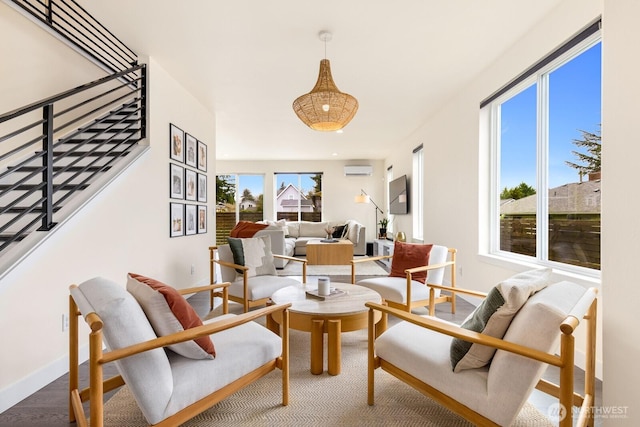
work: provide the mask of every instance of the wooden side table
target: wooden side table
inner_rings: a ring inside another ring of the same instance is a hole
[[[353,259],[353,243],[347,239],[337,240],[332,243],[324,242],[319,239],[312,239],[307,242],[306,247],[308,265],[349,265],[351,260]]]
[[[364,329],[368,327],[368,310],[364,302],[381,302],[381,296],[376,292],[368,288],[356,285],[341,283],[331,283],[331,286],[346,291],[347,294],[332,299],[322,300],[305,295],[307,289],[316,289],[316,285],[303,284],[291,286],[278,290],[272,295],[271,300],[274,304],[291,303],[289,310],[290,328],[311,333],[310,369],[312,374],[318,375],[322,373],[324,358],[323,349],[324,333],[327,333],[328,363],[327,372],[331,375],[338,375],[341,370],[341,333]],[[267,318],[267,327],[278,334],[281,321],[281,313],[275,313]],[[380,311],[375,311],[375,322],[378,323],[382,317]],[[383,325],[377,324],[378,329]]]

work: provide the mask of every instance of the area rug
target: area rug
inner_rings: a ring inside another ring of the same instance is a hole
[[[290,330],[290,404],[285,407],[281,406],[281,371],[276,370],[236,393],[183,425],[189,427],[207,427],[221,425],[244,426],[455,426],[473,426],[471,424],[385,372],[377,370],[375,375],[375,406],[367,405],[367,347],[366,330],[342,334],[342,360],[341,375],[331,376],[325,372],[320,375],[312,375],[309,370],[309,333]],[[147,425],[130,392],[125,386],[105,404],[105,427],[135,427]],[[516,420],[514,426],[549,426],[554,425],[531,404],[527,403]]]
[[[351,275],[351,265],[307,265],[307,275],[311,276],[322,275]],[[356,265],[356,275],[379,276],[385,276],[389,274],[384,268],[375,262],[367,262]],[[302,263],[290,261],[283,269],[276,271],[279,276],[302,276]]]

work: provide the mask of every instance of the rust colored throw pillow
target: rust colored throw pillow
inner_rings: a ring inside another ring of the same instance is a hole
[[[128,273],[127,291],[131,293],[141,306],[158,337],[167,335],[203,325],[203,323],[195,311],[182,295],[174,288],[156,280],[138,274]],[[213,359],[216,355],[213,343],[209,336],[204,336],[191,341],[170,345],[169,348],[175,352],[185,357],[195,359]]]
[[[230,237],[239,238],[245,238],[254,237],[255,233],[269,226],[266,224],[260,224],[249,221],[239,221],[234,228],[230,231]]]
[[[394,245],[394,251],[392,259],[391,270],[389,277],[399,277],[406,278],[405,270],[408,269],[428,265],[430,252],[433,246],[432,244],[413,244],[396,241]],[[426,281],[427,271],[412,274],[412,279],[424,284]]]

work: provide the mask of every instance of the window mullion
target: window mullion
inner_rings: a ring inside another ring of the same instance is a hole
[[[490,133],[491,137],[490,144],[490,160],[492,164],[490,166],[490,188],[494,189],[491,193],[489,212],[491,220],[490,227],[490,236],[489,247],[490,253],[497,253],[500,249],[500,188],[499,175],[501,159],[500,152],[500,126],[501,120],[500,113],[501,109],[499,104],[496,103],[491,106],[492,110],[490,116]]]
[[[240,204],[239,181],[239,174],[233,174],[234,180],[235,190],[234,194],[235,202],[235,218],[237,224],[240,220]]]
[[[546,72],[538,77],[537,92],[538,90],[537,115],[537,189],[536,236],[537,259],[547,262],[549,249],[548,240],[549,221],[548,196],[548,166],[549,144],[549,76]]]

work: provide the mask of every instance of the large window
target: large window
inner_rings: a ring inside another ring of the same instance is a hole
[[[216,240],[217,244],[224,244],[230,232],[239,220],[244,220],[253,222],[263,220],[263,211],[264,175],[227,174],[216,176]]]
[[[413,172],[412,183],[411,182],[412,187],[411,208],[413,212],[412,221],[413,219],[413,239],[417,241],[424,241],[424,233],[423,229],[424,219],[424,214],[423,210],[424,206],[424,161],[423,146],[422,144],[413,150],[413,164],[412,168]]]
[[[509,86],[482,105],[489,109],[492,149],[492,177],[491,253],[514,258],[534,258],[540,263],[585,273],[600,269],[600,212],[601,190],[600,179],[601,67],[601,46],[598,25],[595,24],[539,63]]]
[[[322,173],[274,173],[274,180],[276,191],[274,204],[276,211],[277,220],[284,219],[291,221],[301,221],[299,220],[318,222],[322,221]]]

